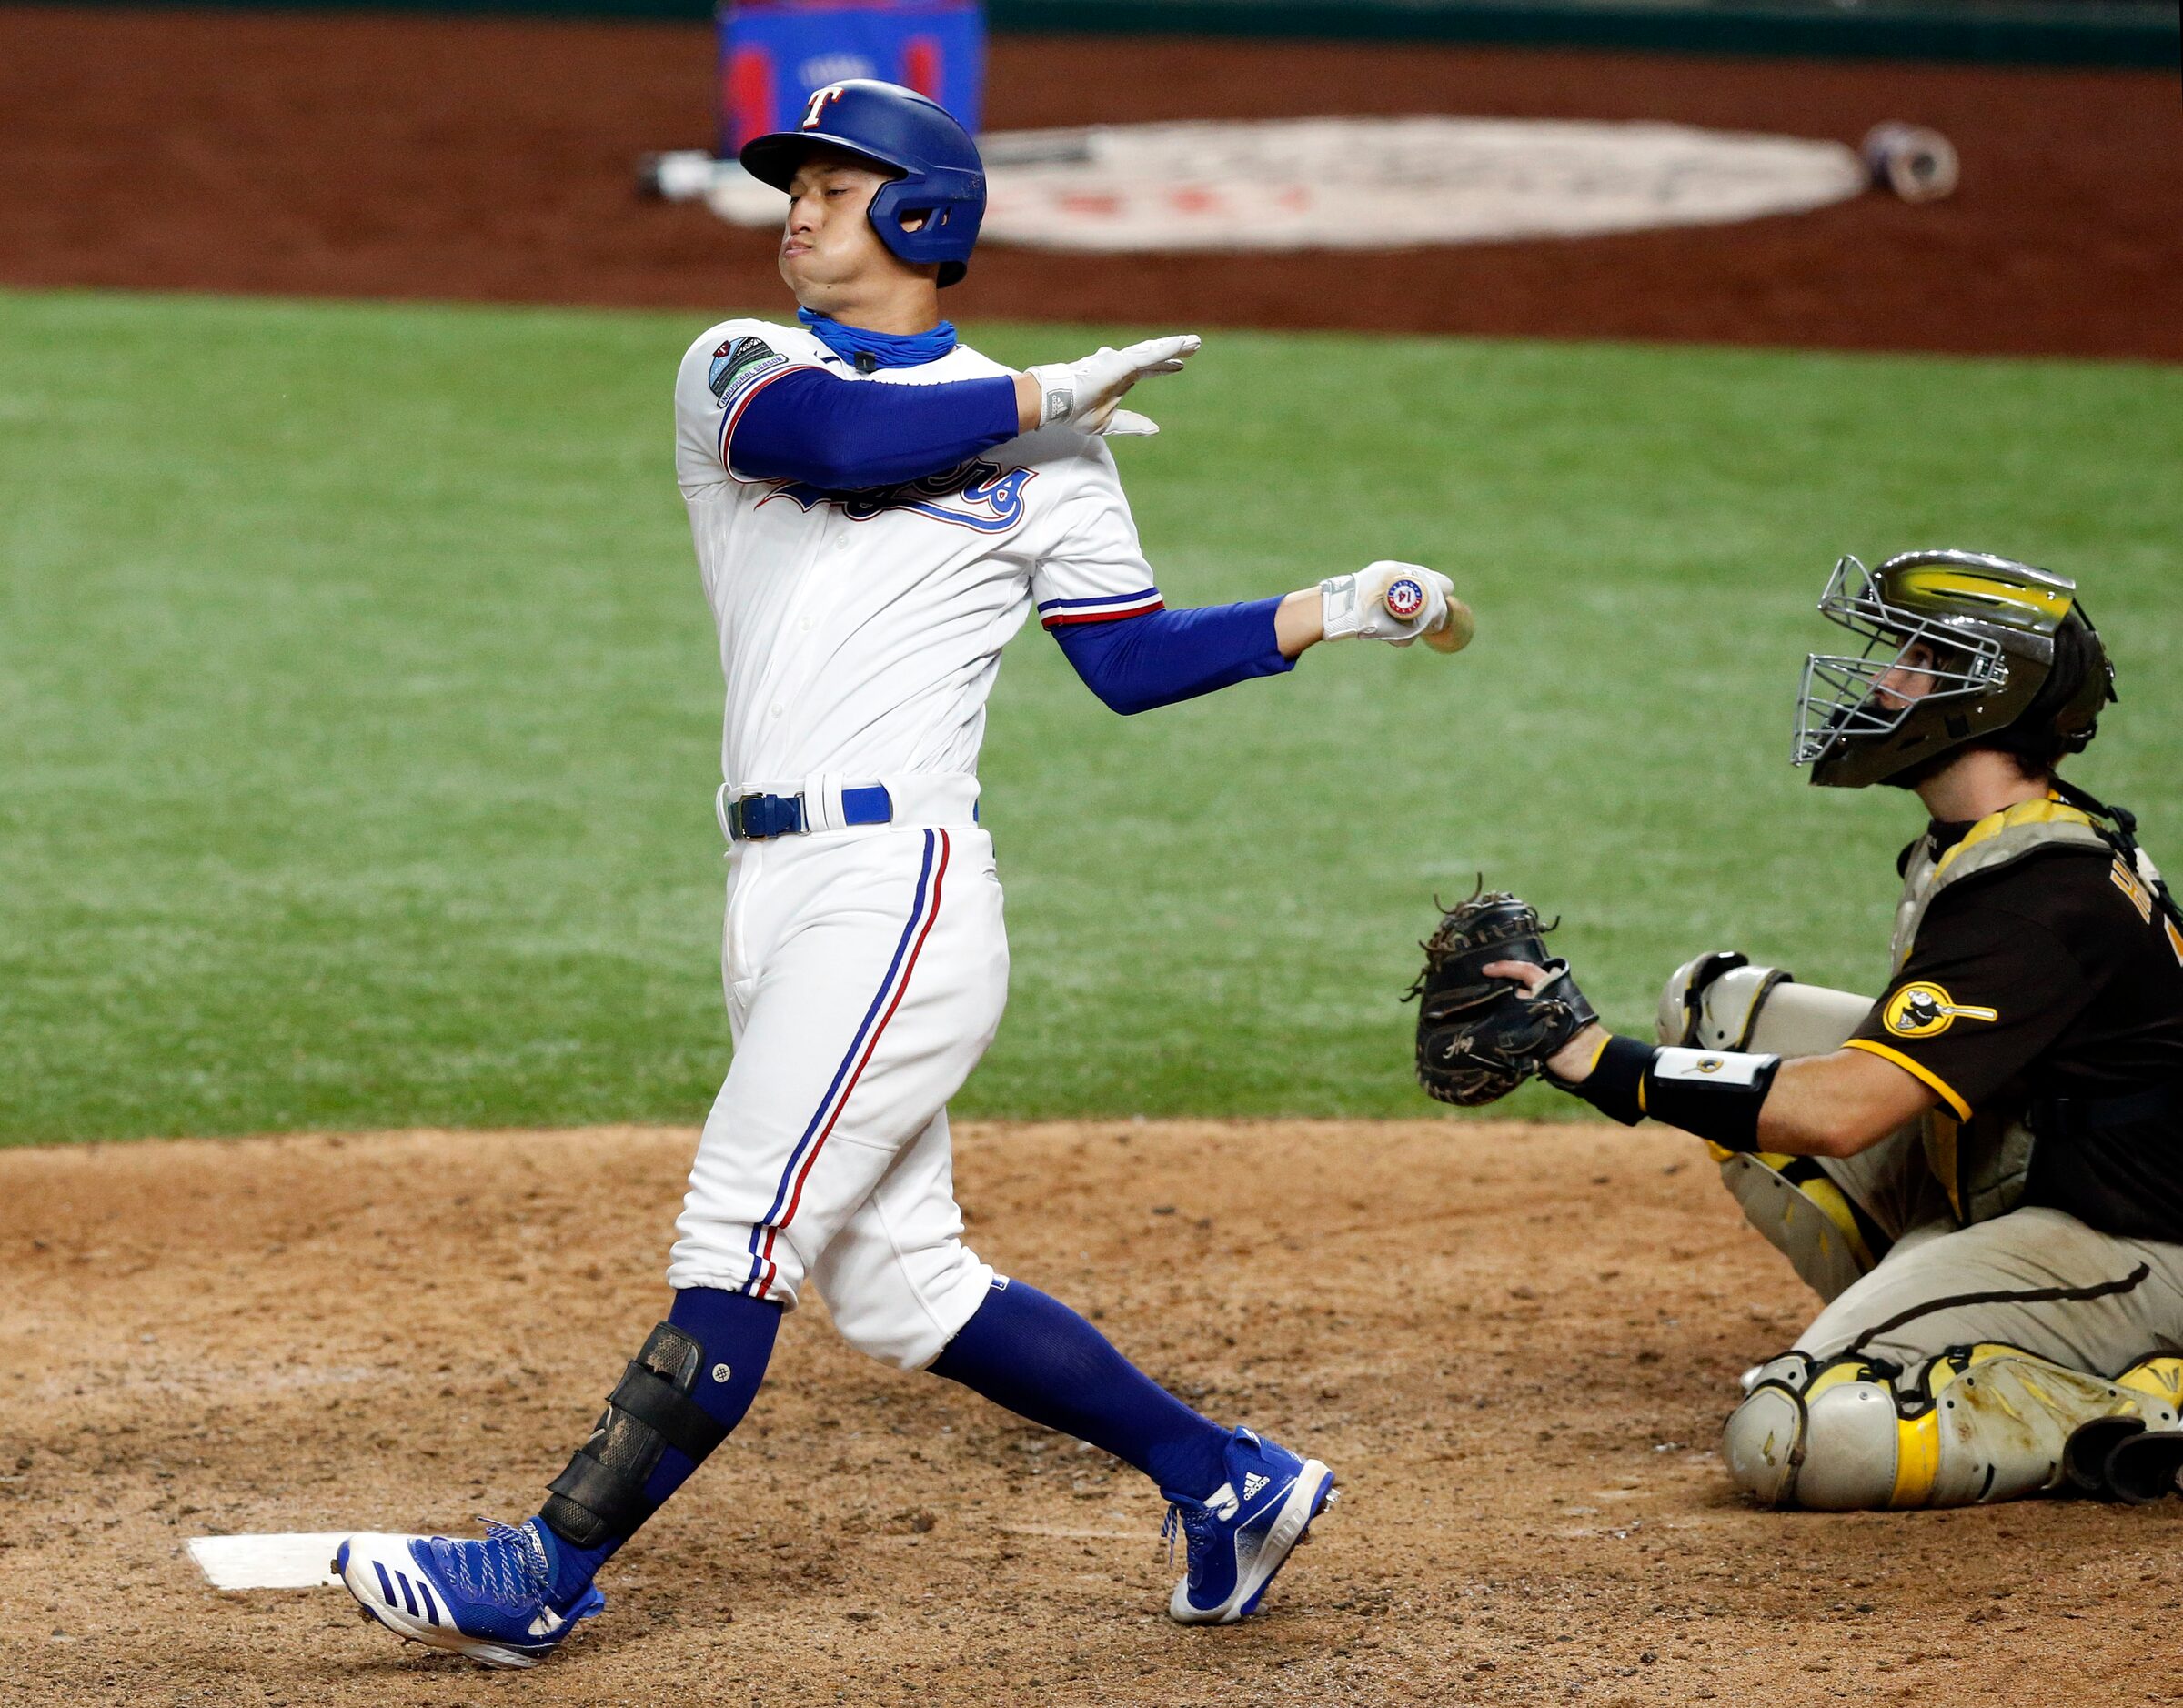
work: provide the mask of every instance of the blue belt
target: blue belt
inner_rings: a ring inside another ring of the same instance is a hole
[[[729,838],[736,840],[760,840],[805,832],[807,826],[803,796],[753,795],[729,802],[725,819]],[[893,814],[891,799],[885,786],[844,789],[841,793],[842,822],[849,827],[890,823]]]

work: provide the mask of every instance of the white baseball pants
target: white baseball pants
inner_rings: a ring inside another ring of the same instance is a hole
[[[808,1277],[848,1341],[873,1357],[907,1370],[929,1363],[982,1303],[993,1273],[965,1247],[953,1191],[946,1105],[989,1046],[1005,1005],[1008,963],[1001,897],[990,836],[973,826],[893,825],[737,843],[731,852],[722,965],[735,1055],[701,1137],[667,1272],[670,1287],[734,1290],[793,1309]]]

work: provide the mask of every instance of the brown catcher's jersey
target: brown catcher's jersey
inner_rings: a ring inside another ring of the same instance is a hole
[[[1890,987],[1849,1042],[1886,1058],[1924,1080],[1959,1120],[1987,1110],[2033,1109],[2038,1138],[2022,1201],[2065,1210],[2100,1230],[2139,1237],[2183,1241],[2183,937],[2137,872],[2106,848],[2057,843],[1935,894]],[[2098,1100],[2105,1114],[2097,1130],[2057,1119],[2043,1128],[2036,1114],[2040,1099]],[[1928,833],[1935,854],[1964,839],[1972,824],[1934,824]],[[2134,1113],[2113,1100],[2136,1096]]]

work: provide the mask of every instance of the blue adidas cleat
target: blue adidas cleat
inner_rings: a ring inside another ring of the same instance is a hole
[[[1168,1606],[1171,1618],[1184,1624],[1232,1623],[1252,1614],[1293,1549],[1305,1539],[1311,1522],[1334,1497],[1334,1479],[1329,1468],[1239,1427],[1225,1448],[1226,1482],[1202,1502],[1166,1492],[1171,1504],[1162,1534],[1171,1540],[1178,1526],[1186,1539],[1187,1569]]]
[[[489,1666],[519,1669],[538,1664],[582,1621],[604,1610],[604,1596],[589,1584],[566,1607],[551,1607],[545,1598],[554,1572],[556,1541],[536,1517],[515,1528],[487,1520],[489,1536],[483,1542],[397,1534],[357,1534],[341,1542],[331,1567],[368,1616],[407,1640],[463,1654]]]

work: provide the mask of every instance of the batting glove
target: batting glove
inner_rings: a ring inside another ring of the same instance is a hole
[[[1150,375],[1180,372],[1185,360],[1202,346],[1195,334],[1146,340],[1120,350],[1105,347],[1074,363],[1031,367],[1028,371],[1040,387],[1043,402],[1040,426],[1068,425],[1085,434],[1105,436],[1150,436],[1158,432],[1157,426],[1144,416],[1117,408],[1120,399],[1141,379]]]
[[[1454,584],[1449,578],[1422,566],[1382,559],[1356,574],[1331,578],[1320,583],[1324,638],[1330,640],[1353,638],[1383,640],[1405,648],[1446,619]]]

